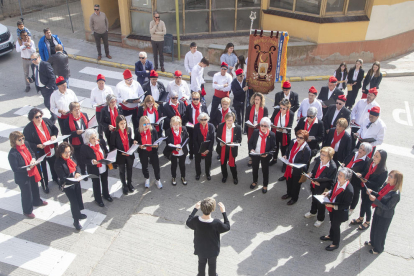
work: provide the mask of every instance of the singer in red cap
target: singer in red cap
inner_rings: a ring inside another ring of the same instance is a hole
[[[250,93],[246,82],[245,75],[243,69],[239,68],[239,69],[235,70],[236,78],[234,78],[231,84],[231,92],[232,92],[234,96],[233,103],[233,107],[235,111],[236,116],[236,120],[241,126],[244,116],[244,105],[246,101],[246,97],[246,93]],[[248,100],[247,101],[249,101],[250,97],[248,96]]]
[[[317,91],[315,87],[313,86],[309,89],[308,94],[308,98],[307,98],[302,101],[298,110],[297,116],[298,120],[303,117],[307,117],[307,112],[310,107],[315,107],[317,110],[317,116],[318,120],[322,120],[323,113],[322,110],[322,106],[320,102],[321,101],[316,100],[317,95]]]
[[[170,81],[167,87],[167,91],[170,95],[173,91],[177,93],[180,100],[188,106],[191,102],[191,94],[190,89],[186,81],[182,79],[182,72],[177,70],[174,74],[174,80]]]
[[[105,85],[106,81],[105,76],[101,74],[98,74],[96,82],[97,82],[97,86],[91,90],[90,100],[91,100],[92,107],[95,107],[96,117],[98,124],[98,130],[99,138],[103,140],[103,128],[101,124],[101,110],[105,107],[106,103],[106,99],[107,95],[114,94],[112,88],[109,86]]]
[[[151,70],[150,73],[149,81],[144,83],[142,86],[143,91],[145,91],[145,97],[149,95],[151,95],[154,99],[154,100],[160,104],[168,101],[168,93],[165,88],[164,84],[162,82],[158,81],[158,74],[155,70]]]
[[[298,110],[300,105],[299,106],[298,94],[292,91],[291,90],[291,84],[288,80],[283,83],[283,91],[277,92],[275,95],[275,108],[279,107],[279,103],[284,99],[290,100],[289,101],[291,106],[290,110],[294,113]]]
[[[345,107],[345,104],[347,100],[345,96],[344,95],[340,95],[336,101],[336,104],[334,105],[329,106],[327,112],[324,114],[323,119],[324,127],[327,134],[329,130],[329,129],[336,126],[337,119],[344,118],[347,120],[348,124],[350,123],[350,119],[351,111]]]
[[[218,107],[221,102],[221,99],[225,97],[229,97],[230,92],[231,88],[232,77],[227,71],[229,67],[227,63],[223,62],[222,61],[221,67],[221,71],[214,74],[213,81],[213,87],[215,91],[214,94],[212,101],[210,115],[214,116],[215,112],[216,112]]]
[[[338,98],[339,95],[344,95],[344,92],[337,88],[337,80],[335,77],[331,76],[329,79],[328,86],[326,86],[322,87],[319,94],[317,99],[322,103],[323,117],[327,111],[328,108],[331,103],[334,104]]]

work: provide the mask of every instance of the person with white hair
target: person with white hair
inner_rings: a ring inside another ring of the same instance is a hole
[[[106,96],[106,105],[101,111],[101,123],[107,142],[108,145],[111,145],[110,140],[111,134],[116,128],[116,119],[119,115],[123,115],[123,111],[122,109],[118,104],[116,96],[112,94],[110,94]]]
[[[186,106],[179,98],[177,91],[171,91],[170,94],[170,100],[166,103],[163,106],[163,116],[164,116],[168,117],[164,119],[164,122],[163,127],[165,131],[169,129],[170,127],[170,122],[171,118],[175,116],[179,116],[181,118],[183,126],[184,125],[186,125],[187,121],[185,114],[186,112]]]
[[[108,170],[107,165],[103,164],[98,161],[104,159],[108,152],[104,139],[98,139],[98,132],[94,129],[87,129],[83,135],[83,141],[84,143],[81,147],[81,157],[86,165],[88,173],[95,175],[100,177],[92,179],[93,187],[93,192],[96,204],[101,207],[105,206],[102,199],[101,192],[101,184],[102,186],[102,190],[103,198],[110,202],[114,201],[113,200],[109,193],[108,182]]]
[[[271,126],[271,122],[268,117],[264,117],[260,120],[259,129],[254,130],[248,142],[248,150],[250,154],[252,160],[253,178],[253,182],[250,186],[250,190],[256,188],[258,183],[258,175],[259,165],[262,164],[263,181],[263,185],[262,192],[267,194],[267,188],[269,180],[269,164],[273,154],[270,152],[273,151],[276,145],[276,137],[274,133],[270,131]]]
[[[137,81],[140,83],[141,87],[144,83],[149,81],[150,74],[151,70],[153,70],[154,69],[153,64],[151,61],[147,60],[147,53],[143,51],[139,53],[139,59],[140,60],[135,63],[135,73],[137,77]]]
[[[213,149],[215,128],[214,128],[213,124],[209,123],[210,118],[208,114],[203,112],[197,117],[198,123],[194,127],[193,136],[194,146],[195,160],[196,176],[196,180],[200,180],[201,170],[201,159],[205,159],[205,171],[207,180],[211,180],[210,170],[211,166],[212,153]]]
[[[353,174],[350,168],[341,168],[338,170],[337,181],[332,190],[323,193],[322,195],[326,197],[331,203],[325,204],[326,208],[329,212],[330,219],[331,223],[329,234],[325,236],[321,236],[320,239],[324,241],[332,241],[332,244],[324,248],[328,251],[332,251],[339,248],[340,238],[340,229],[341,223],[348,220],[348,213],[349,209],[352,199],[354,191],[352,185],[348,185]]]

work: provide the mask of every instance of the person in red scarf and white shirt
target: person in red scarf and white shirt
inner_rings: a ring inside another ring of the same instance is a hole
[[[104,159],[108,152],[105,141],[102,139],[98,139],[98,132],[94,129],[87,129],[84,134],[84,143],[81,148],[81,156],[85,164],[87,164],[88,173],[98,176],[98,178],[94,178],[92,179],[95,202],[101,207],[105,206],[102,199],[101,192],[101,184],[102,186],[102,192],[103,196],[107,201],[112,202],[113,200],[109,193],[108,182],[108,169],[106,164],[99,163],[99,159],[100,160]]]
[[[352,149],[352,143],[350,134],[345,131],[348,126],[348,121],[344,118],[340,118],[337,122],[335,128],[331,128],[328,133],[322,145],[324,147],[331,147],[335,150],[335,154],[333,158],[338,167],[339,163],[344,162],[344,159],[348,156]]]
[[[193,158],[194,153],[193,146],[194,148],[193,135],[193,131],[194,127],[198,122],[197,118],[202,112],[207,113],[208,113],[206,104],[202,102],[201,101],[201,96],[199,92],[192,92],[191,97],[192,102],[186,107],[186,111],[185,115],[187,123],[187,131],[189,135],[189,151],[190,155],[189,157],[191,161]]]
[[[250,154],[252,160],[253,178],[253,182],[250,186],[250,190],[256,188],[258,184],[258,175],[259,165],[262,164],[263,181],[263,185],[262,192],[267,194],[267,188],[269,180],[269,163],[272,156],[271,151],[273,151],[276,145],[276,138],[274,133],[270,131],[271,125],[271,120],[267,117],[265,117],[260,120],[259,129],[255,129],[252,134],[248,142],[248,150]]]
[[[154,171],[155,179],[156,179],[155,183],[158,189],[162,189],[162,184],[160,178],[160,168],[158,156],[158,145],[154,145],[154,143],[158,138],[156,129],[151,126],[150,120],[148,116],[142,116],[139,121],[139,128],[135,130],[134,140],[139,144],[138,152],[139,156],[142,166],[142,170],[145,180],[145,188],[149,188],[150,184],[148,165],[148,161],[149,159]],[[150,145],[152,146],[145,146]]]
[[[170,122],[170,128],[166,132],[167,139],[166,140],[166,146],[164,149],[163,153],[171,162],[172,185],[176,186],[176,176],[177,164],[179,164],[181,179],[183,185],[187,185],[187,182],[185,178],[186,173],[185,162],[188,151],[187,145],[188,141],[188,135],[186,127],[182,125],[182,121],[180,117],[174,115]],[[174,145],[175,147],[169,146]],[[182,146],[185,142],[186,144]]]
[[[105,84],[106,82],[105,76],[101,74],[98,74],[97,79],[97,86],[92,89],[91,91],[90,100],[93,108],[95,105],[96,117],[97,121],[99,125],[98,128],[99,138],[102,139],[103,137],[103,131],[104,131],[101,123],[102,111],[106,106],[106,100],[107,96],[111,94],[113,95],[114,94],[112,88],[108,85]]]
[[[33,210],[33,206],[43,206],[49,204],[40,198],[38,183],[41,179],[37,166],[33,165],[36,161],[34,152],[32,151],[28,142],[25,142],[25,136],[19,131],[15,131],[10,133],[9,137],[11,148],[8,155],[9,164],[14,174],[14,181],[20,187],[23,213],[27,218],[35,218],[35,216],[32,212]],[[22,168],[23,166],[27,166],[32,165],[27,168]]]
[[[108,145],[111,145],[110,140],[111,134],[116,128],[116,119],[119,115],[123,115],[123,113],[122,108],[118,105],[116,96],[112,94],[110,94],[106,96],[106,104],[107,104],[101,111],[101,123],[107,142]]]
[[[175,116],[179,116],[182,120],[182,125],[186,125],[187,121],[185,115],[186,111],[186,107],[184,103],[183,102],[179,100],[178,94],[176,91],[172,91],[169,96],[170,96],[170,100],[166,103],[163,106],[162,110],[163,116],[165,116],[168,118],[165,118],[163,123],[163,127],[165,131],[169,129],[170,127],[170,122],[171,118]]]
[[[195,158],[196,180],[200,180],[201,170],[201,159],[205,159],[205,171],[207,180],[211,180],[210,170],[211,166],[212,153],[214,141],[214,134],[215,130],[213,125],[210,123],[208,123],[209,119],[210,119],[207,113],[201,112],[197,119],[198,123],[194,127],[193,137]],[[209,141],[207,149],[204,149],[203,152],[200,152],[202,143]]]
[[[352,176],[352,171],[348,168],[341,168],[338,170],[337,181],[332,190],[323,193],[322,195],[328,198],[331,203],[325,204],[325,206],[329,213],[331,223],[330,228],[329,234],[325,236],[321,236],[319,240],[328,241],[332,241],[332,244],[324,248],[328,251],[332,251],[339,248],[340,238],[340,227],[341,223],[348,220],[348,213],[349,207],[351,203],[353,194],[353,188],[349,182]]]
[[[226,62],[222,62],[220,72],[215,73],[213,79],[213,88],[215,92],[214,93],[211,105],[211,110],[210,114],[214,115],[220,103],[222,98],[227,97],[229,97],[231,89],[232,77],[229,73],[227,73],[229,66]]]
[[[138,111],[138,122],[142,116],[146,116],[150,119],[150,123],[155,126],[154,127],[157,132],[159,138],[162,136],[162,130],[161,123],[160,121],[160,125],[154,125],[162,116],[163,118],[162,110],[156,102],[153,96],[151,95],[147,95],[149,96],[146,96],[142,104],[139,106]]]
[[[88,127],[88,114],[81,112],[81,105],[77,102],[72,102],[69,106],[69,117],[65,120],[64,124],[63,135],[69,135],[70,133],[69,142],[73,146],[75,158],[81,171],[82,175],[86,175],[86,166],[81,157],[81,145],[83,144],[83,140],[82,135]],[[87,181],[87,177],[83,180]]]
[[[82,214],[81,212],[84,208],[80,182],[78,181],[74,182],[67,179],[68,178],[77,178],[81,176],[80,169],[77,165],[77,161],[73,157],[73,153],[74,149],[69,143],[64,142],[59,145],[56,153],[57,157],[54,167],[57,174],[59,178],[59,184],[60,188],[64,191],[69,200],[70,204],[71,213],[74,220],[73,226],[78,230],[82,230],[82,226],[80,225],[79,221],[87,218],[87,214]]]
[[[282,157],[291,163],[300,164],[308,164],[301,168],[296,168],[292,166],[288,165],[285,172],[283,176],[278,179],[278,181],[286,180],[287,189],[287,193],[280,198],[287,199],[291,198],[287,203],[287,205],[292,205],[297,202],[301,186],[300,180],[303,172],[307,172],[308,168],[309,161],[311,157],[311,150],[306,141],[308,140],[309,134],[306,130],[298,130],[296,133],[296,139],[291,141],[285,155]]]
[[[238,146],[228,146],[223,143],[219,139],[227,143],[242,143],[242,138],[241,129],[240,125],[235,124],[236,116],[234,112],[227,112],[224,118],[224,121],[218,125],[216,138],[217,142],[217,146],[216,151],[220,157],[221,161],[222,183],[225,183],[228,175],[227,170],[227,163],[228,161],[233,178],[233,183],[238,185],[237,169],[236,165],[235,160],[238,154]]]

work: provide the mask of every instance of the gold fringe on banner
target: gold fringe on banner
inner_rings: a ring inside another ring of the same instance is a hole
[[[289,38],[289,36],[286,31],[284,34],[285,36],[283,43],[282,57],[280,67],[280,72],[279,76],[281,76],[282,77],[281,82],[281,87],[283,87],[283,82],[286,81],[287,67],[287,49]]]

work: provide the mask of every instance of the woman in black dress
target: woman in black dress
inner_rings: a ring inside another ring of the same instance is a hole
[[[364,77],[364,70],[362,69],[363,61],[362,59],[358,59],[355,64],[355,66],[350,69],[348,74],[347,83],[348,86],[352,87],[351,91],[348,87],[348,92],[347,96],[346,107],[351,110],[353,106],[358,95],[359,90],[362,86],[362,81]]]
[[[207,180],[211,180],[210,170],[211,166],[212,153],[214,141],[214,134],[215,130],[213,124],[209,123],[208,122],[210,118],[207,113],[202,112],[197,118],[198,122],[194,127],[193,137],[195,158],[196,180],[200,180],[201,170],[201,159],[205,159],[205,171]],[[208,145],[203,152],[199,152],[202,145],[205,141],[209,141]]]
[[[110,141],[111,133],[115,131],[116,127],[116,119],[119,115],[123,115],[123,110],[117,103],[116,95],[115,97],[113,94],[109,94],[106,98],[107,106],[101,109],[101,123],[107,142],[108,145],[111,145]]]
[[[380,63],[381,62],[377,61],[372,65],[372,68],[368,71],[366,76],[365,77],[362,88],[362,94],[363,92],[361,99],[366,99],[368,93],[370,89],[376,87],[374,88],[379,89],[379,86],[382,80],[382,74],[380,71]]]

